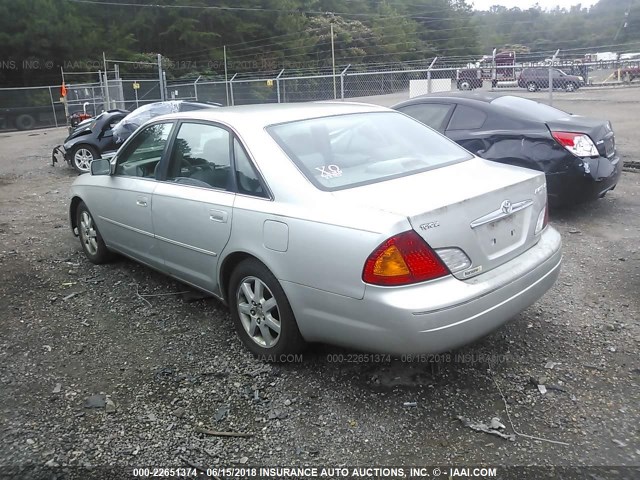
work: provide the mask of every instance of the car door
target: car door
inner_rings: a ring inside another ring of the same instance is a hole
[[[549,73],[548,69],[536,69],[535,72],[535,76],[536,80],[535,80],[538,86],[538,88],[548,88],[549,86]]]
[[[161,249],[167,271],[179,278],[198,287],[214,292],[217,286],[217,265],[219,256],[230,236],[235,195],[231,161],[231,148],[232,134],[220,125],[200,122],[183,121],[178,125],[166,168],[161,174],[162,178],[153,194],[153,205],[152,214],[155,233]]]
[[[169,138],[174,122],[159,122],[142,129],[120,150],[112,161],[115,165],[115,171],[106,181],[102,188],[96,189],[96,206],[101,230],[108,245],[128,255],[157,268],[162,268],[163,259],[154,236],[152,217],[152,194],[158,184],[155,175],[166,152]]]
[[[487,147],[486,135],[482,129],[487,119],[487,114],[479,108],[466,105],[458,104],[452,114],[445,131],[445,135],[455,141],[460,145],[476,155],[482,156],[482,154]]]
[[[398,108],[399,111],[412,117],[424,124],[442,133],[444,132],[445,126],[449,119],[454,106],[453,104],[437,102],[422,102],[404,106]]]

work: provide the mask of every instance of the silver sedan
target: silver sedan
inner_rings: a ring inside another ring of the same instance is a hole
[[[324,342],[363,350],[399,354],[444,352],[482,337],[530,306],[554,284],[561,265],[561,238],[547,223],[546,187],[543,173],[479,159],[448,139],[402,113],[368,104],[327,103],[233,107],[174,114],[154,119],[137,130],[110,160],[93,161],[90,174],[80,176],[71,187],[70,222],[90,262],[100,264],[118,252],[212,295],[228,305],[239,337],[252,353],[274,359],[302,349],[306,342]]]

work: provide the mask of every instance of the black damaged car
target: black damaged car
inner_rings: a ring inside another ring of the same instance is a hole
[[[422,96],[397,104],[393,108],[414,118],[444,134],[471,152],[485,159],[541,171],[546,174],[548,198],[551,206],[564,206],[602,197],[617,186],[623,163],[616,151],[615,138],[610,122],[571,114],[538,102],[507,94],[481,93],[444,92]]]
[[[63,145],[56,146],[52,153],[52,163],[56,163],[58,154],[62,155],[65,160],[76,170],[80,173],[85,173],[89,171],[91,162],[95,159],[100,157],[106,152],[114,151],[118,149],[113,132],[114,126],[130,113],[125,110],[110,110],[100,114],[94,118],[85,120],[78,125],[65,140]]]

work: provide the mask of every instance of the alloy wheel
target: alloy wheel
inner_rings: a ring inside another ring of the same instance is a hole
[[[281,318],[277,302],[271,291],[263,281],[253,276],[248,276],[241,281],[237,290],[236,303],[241,323],[249,337],[258,345],[264,348],[271,348],[275,346],[280,338],[281,328]]]
[[[93,155],[91,151],[85,148],[79,148],[74,155],[74,162],[76,166],[79,170],[88,172],[90,168],[90,164],[93,160]]]
[[[92,218],[88,211],[82,211],[80,219],[80,226],[79,231],[81,239],[87,250],[89,254],[96,255],[98,251],[97,235]]]

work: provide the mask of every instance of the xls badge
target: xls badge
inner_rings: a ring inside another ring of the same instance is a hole
[[[423,230],[427,230],[439,227],[440,225],[438,221],[432,221],[434,222],[430,222],[423,224],[422,224],[418,227]]]

